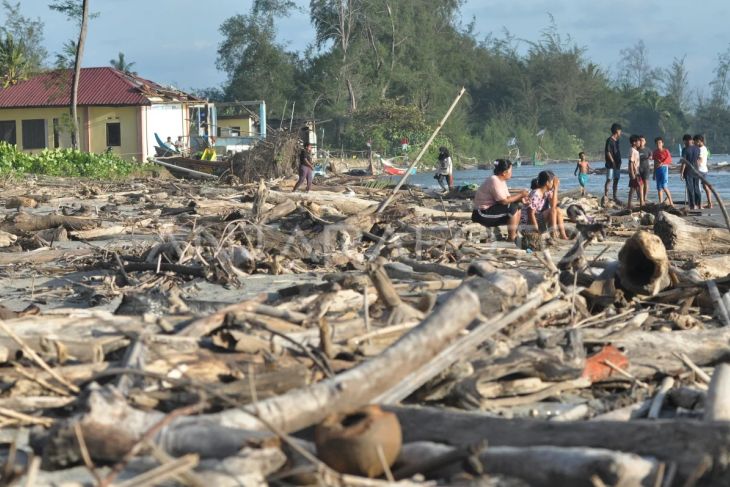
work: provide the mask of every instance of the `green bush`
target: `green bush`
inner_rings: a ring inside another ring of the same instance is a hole
[[[26,173],[56,176],[103,178],[109,178],[127,176],[138,168],[135,163],[125,160],[112,153],[94,154],[71,149],[45,149],[37,154],[28,154],[18,150],[17,146],[0,141],[0,174],[19,173]]]

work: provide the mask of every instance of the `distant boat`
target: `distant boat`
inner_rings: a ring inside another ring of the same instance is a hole
[[[409,168],[402,168],[394,166],[382,160],[383,172],[386,174],[396,176],[401,176],[405,175]],[[410,175],[415,175],[417,171],[415,167],[410,170]]]

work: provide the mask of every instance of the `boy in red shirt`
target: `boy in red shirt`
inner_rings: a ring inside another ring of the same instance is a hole
[[[662,137],[656,137],[655,142],[656,148],[653,153],[652,157],[654,161],[654,173],[658,194],[659,204],[662,204],[662,193],[666,194],[666,200],[671,207],[673,203],[670,191],[668,185],[668,179],[669,167],[673,161],[670,152],[664,146],[664,142]]]

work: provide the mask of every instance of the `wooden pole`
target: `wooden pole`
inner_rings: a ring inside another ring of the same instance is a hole
[[[466,91],[464,87],[462,87],[456,98],[439,124],[427,142],[421,150],[417,157],[408,168],[396,186],[391,194],[379,207],[376,213],[380,213],[385,210],[408,177],[414,167],[418,164],[425,153],[448,119],[462,97]]]

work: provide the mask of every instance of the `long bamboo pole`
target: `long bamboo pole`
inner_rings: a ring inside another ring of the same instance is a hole
[[[394,197],[406,180],[414,167],[418,164],[425,153],[448,119],[460,100],[463,96],[466,90],[462,87],[456,98],[441,121],[436,128],[433,133],[416,158],[408,168],[392,192],[388,197],[378,208],[376,213],[382,213],[392,201]]]

